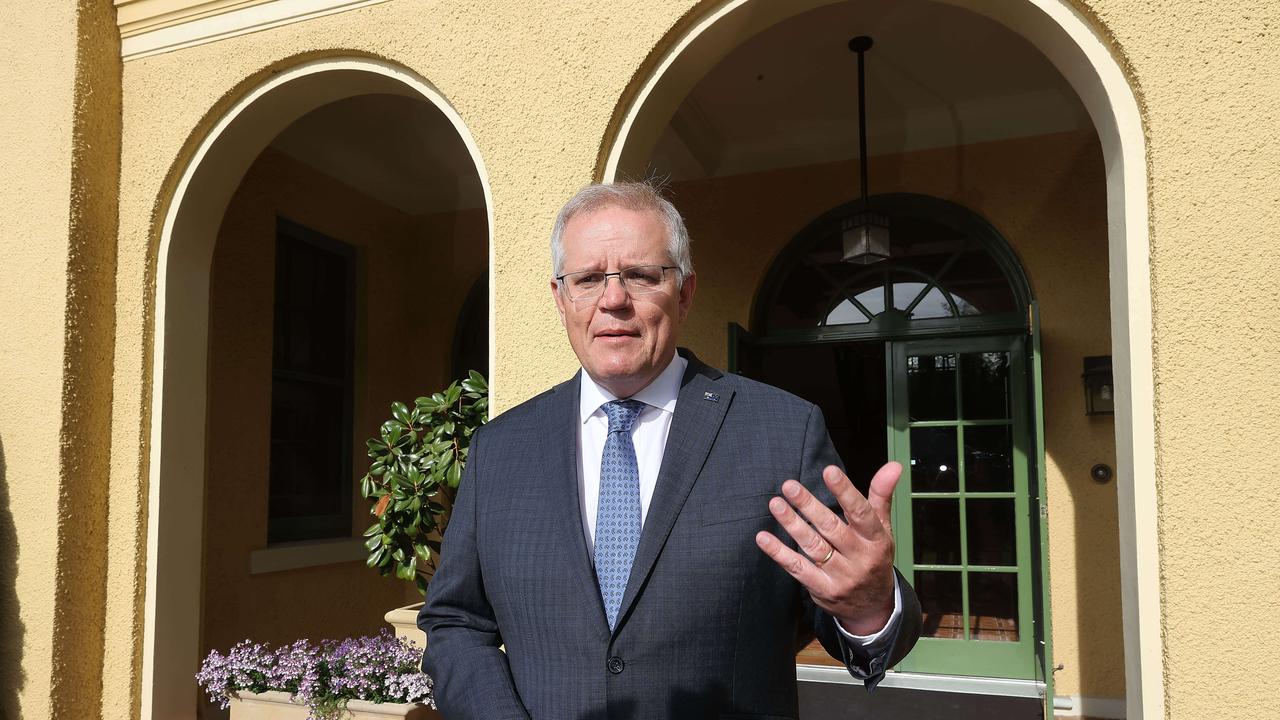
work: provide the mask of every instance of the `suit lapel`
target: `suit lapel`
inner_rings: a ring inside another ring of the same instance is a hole
[[[551,488],[549,496],[553,510],[553,522],[567,550],[564,561],[571,565],[580,596],[586,598],[587,608],[597,617],[599,627],[607,633],[607,622],[599,589],[584,534],[578,476],[578,446],[580,387],[581,372],[573,378],[556,387],[552,399],[547,447],[551,449],[547,471]]]
[[[640,540],[620,608],[617,628],[621,628],[641,588],[647,579],[704,464],[731,402],[733,391],[716,382],[721,376],[720,372],[703,364],[690,353],[683,351],[689,362],[678,398],[654,492],[641,534]]]

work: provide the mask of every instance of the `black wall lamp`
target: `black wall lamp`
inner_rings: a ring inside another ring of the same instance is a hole
[[[1108,356],[1084,357],[1082,378],[1084,386],[1086,415],[1114,415],[1114,385],[1112,367],[1112,358]]]

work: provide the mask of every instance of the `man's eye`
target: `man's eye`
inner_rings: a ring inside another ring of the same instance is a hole
[[[590,288],[596,286],[603,280],[603,273],[585,273],[570,278],[571,285],[577,288]]]
[[[636,284],[642,286],[654,286],[660,283],[662,277],[661,270],[654,268],[634,268],[627,270],[624,274],[627,282]]]

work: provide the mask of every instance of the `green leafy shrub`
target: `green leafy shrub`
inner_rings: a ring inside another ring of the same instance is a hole
[[[472,370],[466,380],[452,382],[444,391],[416,399],[411,407],[402,402],[391,403],[392,418],[382,424],[378,437],[367,440],[370,470],[360,481],[362,497],[374,501],[370,511],[377,521],[365,531],[368,566],[413,583],[425,595],[427,583],[437,566],[440,543],[468,453],[472,433],[488,420],[488,388],[484,376]]]

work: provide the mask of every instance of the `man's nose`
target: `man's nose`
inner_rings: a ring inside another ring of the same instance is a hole
[[[605,277],[605,286],[599,300],[599,307],[606,309],[619,309],[625,307],[630,301],[629,295],[620,276],[614,275],[610,275]],[[616,282],[610,282],[610,280],[616,280]]]

